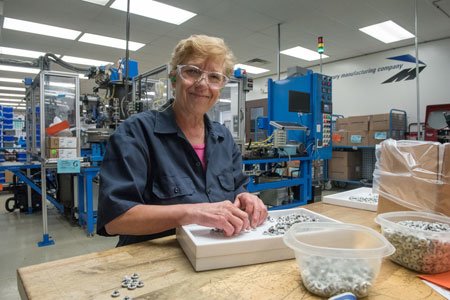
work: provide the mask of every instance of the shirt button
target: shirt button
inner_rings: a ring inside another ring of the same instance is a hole
[[[200,167],[201,163],[200,162],[196,162],[195,165],[198,167]]]
[[[179,193],[179,191],[180,191],[178,187],[175,187],[174,189],[174,193]]]
[[[211,193],[211,189],[209,187],[207,190],[207,194],[210,194]]]

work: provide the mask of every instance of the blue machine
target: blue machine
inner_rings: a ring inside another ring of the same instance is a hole
[[[291,130],[287,129],[287,144],[290,141],[303,143],[307,151],[308,155],[312,155],[312,159],[330,159],[332,154],[331,137],[332,95],[332,82],[330,77],[315,73],[309,70],[306,75],[302,76],[288,78],[284,80],[276,81],[269,79],[268,84],[268,120],[277,122],[289,128],[290,123],[305,126],[304,130]],[[269,134],[273,133],[274,127],[268,127]]]
[[[278,207],[285,208],[306,204],[312,197],[312,164],[313,160],[330,159],[332,155],[331,133],[332,99],[332,82],[330,77],[307,70],[306,74],[277,81],[268,80],[268,115],[267,120],[258,120],[258,127],[267,130],[272,139],[272,150],[267,152],[273,156],[244,160],[245,169],[248,170],[250,165],[264,166],[266,172],[270,171],[271,166],[291,161],[299,161],[299,166],[297,172],[298,176],[282,176],[281,180],[260,183],[252,177],[247,187],[250,192],[261,191],[269,189],[275,189],[283,187],[298,187],[294,193],[294,198],[290,204]],[[293,146],[294,152],[290,150]]]

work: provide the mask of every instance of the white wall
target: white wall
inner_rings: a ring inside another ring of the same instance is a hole
[[[415,48],[411,46],[397,49],[323,65],[323,74],[333,76],[333,108],[334,114],[341,114],[345,116],[373,114],[389,112],[390,109],[395,108],[407,111],[408,117],[408,123],[416,122],[417,114],[416,79],[406,80],[382,84],[386,80],[403,70],[415,68],[415,63],[393,60],[386,58],[408,54],[415,57]],[[420,74],[419,78],[421,121],[424,121],[426,105],[450,103],[450,38],[443,40],[426,43],[419,45],[419,58],[426,66]],[[246,95],[248,100],[267,98],[267,78],[257,78],[254,83],[254,90]],[[314,66],[313,71],[318,72],[319,68]],[[276,75],[270,77],[276,79]],[[286,76],[282,73],[281,78]]]

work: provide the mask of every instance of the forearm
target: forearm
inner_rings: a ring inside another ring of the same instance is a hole
[[[182,204],[178,205],[170,205],[166,206],[154,205],[138,205],[133,207],[126,212],[105,225],[105,229],[109,234],[114,235],[118,234],[125,235],[143,235],[154,234],[178,227],[179,226],[189,224],[193,222],[192,217],[188,208],[189,204]]]

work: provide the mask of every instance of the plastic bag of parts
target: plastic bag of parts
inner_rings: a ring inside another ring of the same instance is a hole
[[[449,216],[450,214],[450,143],[443,144],[432,142],[405,140],[400,141],[389,139],[379,144],[376,149],[376,156],[377,160],[373,176],[373,192],[379,194],[378,207],[378,213],[393,211],[412,210],[433,212]]]

